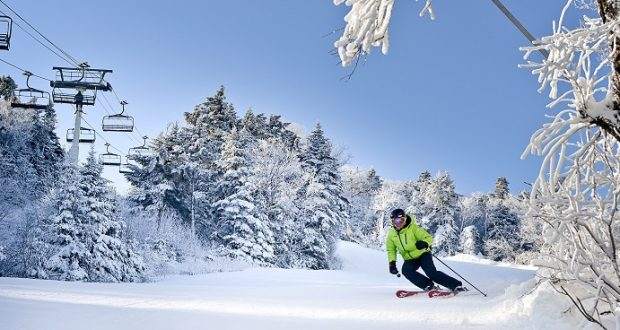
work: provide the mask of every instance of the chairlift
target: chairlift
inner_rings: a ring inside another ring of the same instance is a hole
[[[13,98],[10,106],[17,108],[34,109],[45,109],[50,106],[50,95],[48,92],[40,90],[33,88],[29,85],[29,78],[33,75],[30,71],[25,71],[24,74],[27,78],[26,83],[27,88],[20,89],[16,89],[13,94]]]
[[[2,15],[1,17],[0,15],[0,50],[9,50],[12,31],[12,19],[11,17]]]
[[[80,131],[79,143],[94,143],[96,134],[94,130],[95,129],[85,128],[87,127],[82,127],[81,126]],[[74,138],[74,129],[72,128],[73,129],[68,129],[66,135],[66,141],[69,142],[73,142]]]
[[[100,157],[100,162],[102,165],[119,166],[121,165],[121,156],[117,154],[113,153],[109,151],[110,144],[106,142],[105,147],[106,145],[106,153],[101,154]]]
[[[123,162],[119,167],[119,173],[126,174],[134,173],[133,172],[133,170],[131,169],[129,161],[128,161],[126,157],[124,164]]]
[[[52,98],[54,103],[73,104],[88,105],[90,106],[95,105],[96,95],[95,91],[86,90],[82,91],[72,90],[74,89],[58,88],[54,88],[52,92]]]
[[[52,67],[56,71],[56,80],[50,82],[50,86],[54,88],[75,89],[79,90],[110,91],[112,87],[109,83],[104,80],[106,74],[112,72],[112,70],[100,69],[93,69],[85,62],[74,68],[64,67]]]
[[[150,154],[150,148],[146,145],[146,141],[148,138],[147,136],[143,136],[143,145],[141,146],[134,147],[129,149],[129,153],[128,151],[129,156],[146,156]]]
[[[128,104],[126,101],[121,101],[122,111],[118,114],[104,116],[102,120],[102,131],[127,132],[132,132],[134,125],[134,119],[132,116],[124,115],[123,114],[125,110],[125,105]]]

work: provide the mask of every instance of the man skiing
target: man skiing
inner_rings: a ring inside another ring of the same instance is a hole
[[[418,287],[426,291],[437,289],[434,283],[441,285],[456,293],[467,290],[462,286],[462,282],[436,269],[431,252],[432,236],[415,222],[415,218],[408,215],[401,209],[395,209],[391,215],[392,226],[389,230],[387,235],[386,244],[390,273],[394,274],[398,274],[398,270],[396,265],[397,255],[397,251],[403,257],[404,261],[402,268],[402,274],[411,282]],[[426,276],[423,275],[416,270],[421,267]]]

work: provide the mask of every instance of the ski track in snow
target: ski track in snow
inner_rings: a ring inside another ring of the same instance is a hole
[[[534,278],[534,270],[526,267],[512,267],[464,257],[446,258],[449,265],[480,286],[490,296],[472,295],[431,299],[424,296],[397,299],[394,294],[397,289],[412,288],[404,278],[396,278],[388,274],[385,253],[342,242],[339,246],[339,253],[343,260],[343,270],[333,271],[286,270],[278,269],[251,269],[247,271],[189,276],[173,276],[151,283],[90,283],[49,281],[0,277],[0,318],[4,329],[234,329],[249,327],[256,329],[383,329],[392,326],[419,329],[439,328],[512,329],[568,328],[566,321],[555,319],[554,309],[550,312],[539,304],[533,307],[519,300],[518,287],[513,287],[514,294],[505,294],[506,288]],[[448,272],[436,262],[441,270]]]

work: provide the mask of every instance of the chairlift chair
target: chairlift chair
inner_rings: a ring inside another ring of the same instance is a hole
[[[121,156],[115,153],[110,152],[109,149],[110,145],[111,144],[107,143],[105,144],[106,148],[106,153],[101,154],[100,157],[100,163],[103,165],[116,166],[120,166],[121,164]]]
[[[91,106],[95,104],[96,96],[96,92],[87,90],[82,91],[78,91],[70,89],[62,88],[54,88],[52,92],[52,98],[54,103],[73,104],[78,104]]]
[[[127,132],[132,132],[134,125],[134,119],[132,116],[124,115],[125,105],[128,104],[126,101],[121,101],[122,111],[118,114],[104,116],[102,120],[102,131]]]
[[[143,136],[143,145],[141,146],[134,147],[129,149],[129,156],[146,156],[150,154],[150,148],[146,145],[146,141],[148,138],[147,136]]]
[[[9,50],[12,31],[12,19],[11,17],[2,15],[1,17],[0,15],[0,50]]]
[[[31,72],[25,71],[24,74],[27,78],[26,83],[27,88],[20,89],[16,89],[13,94],[13,98],[10,106],[17,108],[34,109],[45,109],[50,106],[50,95],[48,92],[40,90],[33,88],[29,85],[29,78],[33,75]]]
[[[132,169],[131,169],[129,161],[126,159],[125,158],[125,162],[120,165],[119,168],[119,173],[126,174],[128,174],[133,173]]]
[[[56,71],[56,80],[50,82],[50,86],[56,88],[75,89],[80,90],[109,91],[113,88],[109,83],[105,81],[105,75],[112,72],[112,70],[100,69],[93,69],[85,62],[76,67],[72,68],[66,67],[52,67]]]
[[[82,127],[81,126],[80,131],[79,143],[94,143],[96,134],[94,130],[95,129],[85,128],[87,127]],[[74,129],[72,128],[67,130],[66,137],[66,141],[69,142],[73,142],[74,138]]]

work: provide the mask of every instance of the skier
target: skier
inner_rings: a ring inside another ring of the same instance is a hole
[[[456,293],[467,290],[462,286],[462,282],[436,269],[431,252],[432,236],[415,222],[415,218],[408,215],[401,209],[396,209],[391,213],[392,228],[390,228],[387,235],[386,244],[390,273],[394,274],[398,274],[398,270],[396,265],[397,255],[397,251],[403,257],[404,261],[402,268],[402,274],[411,282],[418,287],[426,291],[439,289],[433,284],[436,283],[445,287]],[[416,270],[421,267],[426,276],[423,275]]]

